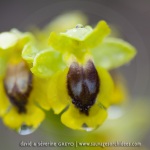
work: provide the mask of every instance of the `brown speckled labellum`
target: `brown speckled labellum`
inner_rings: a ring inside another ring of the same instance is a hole
[[[77,62],[73,62],[70,67],[69,70],[67,77],[67,85],[68,93],[70,96],[72,100],[72,103],[79,109],[81,113],[83,113],[87,115],[89,114],[89,110],[91,106],[95,103],[97,95],[99,91],[100,85],[100,81],[97,70],[96,69],[92,61],[90,60],[89,60],[84,67],[79,65]]]
[[[20,62],[19,64],[12,65],[8,65],[6,75],[4,79],[4,85],[6,93],[10,101],[13,105],[17,107],[19,113],[26,113],[26,105],[28,102],[28,98],[30,94],[32,87],[32,75],[29,69],[24,62]]]

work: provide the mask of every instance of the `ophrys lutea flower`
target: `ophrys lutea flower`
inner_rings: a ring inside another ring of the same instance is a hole
[[[106,22],[102,21],[93,29],[89,26],[83,27],[82,25],[78,25],[74,28],[69,30],[64,33],[57,34],[53,32],[50,36],[49,41],[50,46],[55,50],[59,52],[63,59],[62,62],[64,61],[66,65],[66,69],[62,68],[57,69],[61,70],[53,74],[49,87],[47,92],[52,92],[49,95],[49,103],[56,114],[58,114],[64,110],[61,116],[62,123],[69,127],[73,129],[87,130],[91,130],[99,126],[106,119],[107,115],[107,109],[111,103],[111,98],[113,91],[113,82],[110,75],[106,69],[111,69],[116,67],[116,60],[118,63],[117,67],[131,60],[135,54],[135,49],[129,44],[123,41],[118,39],[105,38],[109,34],[110,30]],[[49,58],[47,55],[48,51],[45,51],[35,57],[33,65],[32,72],[37,75],[46,76],[50,76],[49,72],[53,72],[53,69],[51,69],[51,62],[53,59],[53,64],[58,64],[61,62],[56,59],[52,58],[49,51]],[[98,60],[97,58],[99,54],[102,57]],[[95,50],[97,55],[91,53]],[[108,64],[105,58],[111,62]],[[119,53],[122,57],[117,57]],[[101,48],[98,48],[100,44]]]
[[[9,32],[4,32],[0,34],[0,56],[1,62],[5,62],[4,63],[0,65],[4,68],[2,69],[0,68],[1,72],[0,81],[0,94],[1,92],[0,101],[0,115],[2,118],[5,125],[14,130],[15,130],[21,134],[28,134],[34,131],[40,124],[43,120],[45,116],[44,112],[35,104],[36,99],[42,99],[46,97],[46,96],[42,87],[42,83],[46,80],[45,79],[41,81],[41,79],[35,77],[31,72],[29,66],[26,61],[22,58],[21,54],[24,47],[28,42],[33,42],[33,38],[31,34],[29,33],[22,33],[19,31],[15,29],[16,30],[12,30]]]

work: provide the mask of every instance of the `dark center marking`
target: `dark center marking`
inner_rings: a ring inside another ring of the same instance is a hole
[[[7,72],[6,70],[6,75],[4,81],[4,85],[6,93],[11,103],[18,108],[18,112],[21,113],[26,113],[26,105],[28,102],[28,98],[30,94],[32,87],[32,75],[29,69],[24,62],[21,62],[21,63],[13,65],[8,65]]]
[[[72,102],[80,111],[81,112],[87,115],[89,114],[89,110],[91,106],[95,103],[97,95],[99,91],[100,81],[97,70],[96,69],[92,61],[90,60],[89,60],[84,67],[79,65],[77,62],[73,62],[70,67],[69,70],[67,77],[67,83],[68,93],[72,99]]]

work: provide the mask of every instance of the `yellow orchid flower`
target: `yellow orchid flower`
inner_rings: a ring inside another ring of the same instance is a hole
[[[41,108],[37,106],[35,102],[46,98],[47,95],[44,93],[43,84],[48,81],[47,80],[36,77],[32,74],[28,65],[26,61],[25,62],[21,56],[24,47],[28,42],[32,42],[33,38],[31,34],[29,33],[22,33],[19,31],[15,29],[14,31],[14,29],[9,32],[4,32],[0,34],[0,57],[2,61],[0,62],[4,62],[6,63],[0,65],[1,74],[0,79],[0,94],[1,92],[0,101],[0,116],[1,116],[4,123],[6,125],[10,128],[15,130],[21,134],[28,134],[32,132],[38,127],[45,117],[45,115]],[[46,107],[44,108],[48,109],[51,108],[43,103],[45,102],[40,101],[41,107]]]
[[[78,24],[75,28],[68,30],[64,33],[59,34],[52,32],[49,39],[49,44],[53,50],[47,50],[40,52],[34,57],[33,62],[33,66],[31,70],[35,75],[46,78],[47,77],[51,77],[50,83],[47,89],[48,97],[48,101],[47,105],[50,105],[56,115],[64,111],[61,116],[61,122],[72,129],[85,130],[89,131],[94,129],[103,123],[107,116],[107,108],[111,105],[113,100],[111,96],[115,95],[115,91],[113,89],[113,82],[110,75],[106,69],[112,68],[116,68],[116,61],[118,62],[118,66],[128,62],[135,54],[135,49],[129,44],[125,42],[118,39],[110,40],[112,39],[104,40],[104,38],[110,33],[110,29],[105,21],[100,21],[97,26],[93,29],[89,26],[84,27]],[[98,51],[99,45],[100,45],[106,49],[106,53],[101,48],[97,54],[101,53],[100,54],[101,58],[97,63],[97,56],[91,52],[94,51]],[[105,67],[105,57],[111,62],[109,66]],[[116,54],[123,55],[122,59],[116,57],[116,60],[113,58],[118,55]],[[26,52],[31,54],[33,50]],[[111,44],[113,48],[111,52],[111,50]]]

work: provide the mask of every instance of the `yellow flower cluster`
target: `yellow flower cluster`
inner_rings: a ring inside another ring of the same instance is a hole
[[[49,46],[43,46],[43,50],[42,47],[43,43],[40,45],[36,38],[30,33],[23,33],[13,28],[10,32],[2,32],[0,35],[0,116],[2,117],[4,124],[22,134],[27,134],[36,129],[45,118],[44,110],[53,110],[56,115],[62,113],[61,118],[62,123],[68,127],[73,129],[90,131],[102,124],[107,117],[107,109],[110,105],[119,103],[125,97],[124,91],[121,84],[117,82],[109,72],[112,69],[120,66],[130,61],[135,55],[135,49],[128,43],[122,40],[114,38],[104,38],[110,33],[110,29],[105,21],[100,21],[94,29],[89,26],[83,26],[79,24],[74,28],[67,30],[66,32],[60,33],[51,32],[49,39]]]

